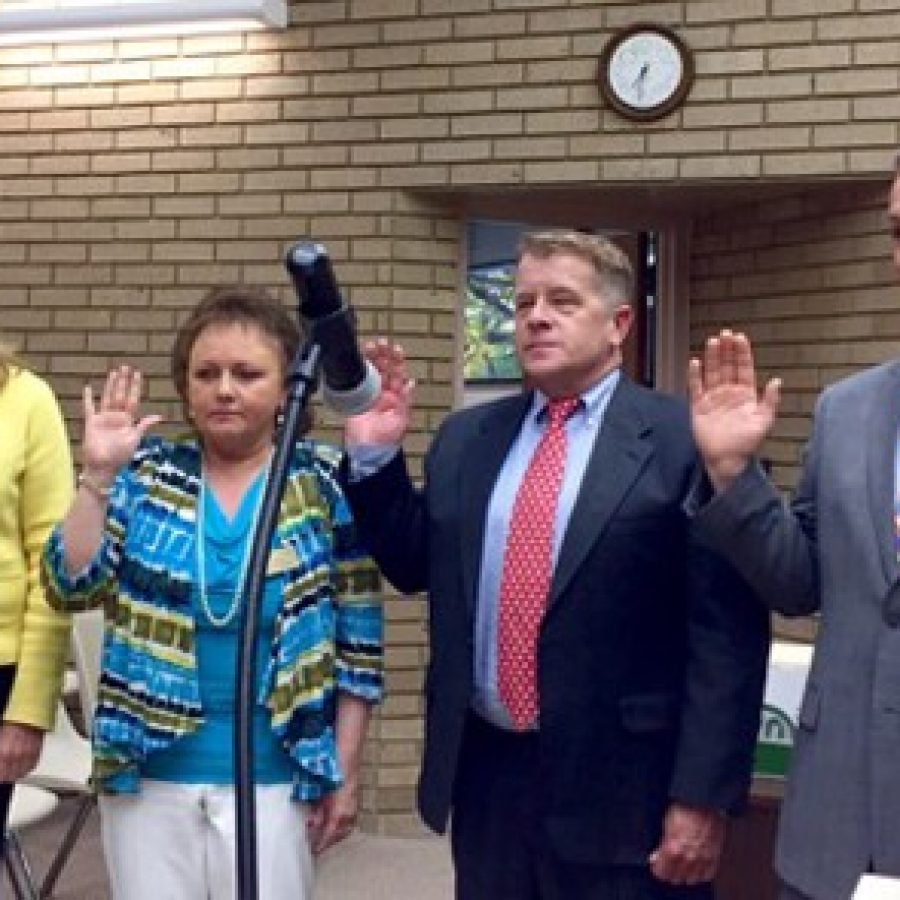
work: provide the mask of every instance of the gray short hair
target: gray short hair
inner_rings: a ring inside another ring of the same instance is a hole
[[[611,240],[603,236],[578,231],[560,230],[550,230],[527,233],[521,237],[518,250],[518,260],[527,255],[543,260],[557,254],[565,254],[575,256],[589,263],[595,271],[602,295],[613,306],[632,303],[634,291],[634,271],[628,256]]]

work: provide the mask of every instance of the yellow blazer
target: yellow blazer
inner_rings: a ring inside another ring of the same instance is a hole
[[[5,385],[0,390],[0,665],[16,664],[17,668],[11,695],[2,719],[48,729],[52,727],[67,653],[69,617],[48,607],[39,578],[40,553],[53,525],[64,516],[73,497],[72,461],[65,428],[57,401],[48,385],[33,373],[12,367]]]

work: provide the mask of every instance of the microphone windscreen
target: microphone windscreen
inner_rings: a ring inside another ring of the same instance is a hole
[[[322,245],[312,241],[301,241],[294,244],[287,253],[285,264],[291,276],[300,301],[300,314],[306,319],[319,319],[339,311],[344,305],[326,250]]]
[[[374,406],[381,391],[381,377],[370,361],[365,360],[365,375],[362,381],[353,388],[344,390],[334,390],[326,380],[322,387],[322,399],[330,408],[339,414],[345,416],[358,415],[366,412]]]

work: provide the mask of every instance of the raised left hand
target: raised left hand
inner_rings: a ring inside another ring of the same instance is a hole
[[[14,722],[5,722],[0,727],[0,782],[15,782],[29,773],[37,763],[41,750],[45,732],[33,726]]]
[[[349,836],[356,824],[359,806],[358,789],[356,780],[347,782],[335,791],[326,795],[311,807],[307,820],[310,848],[314,854],[320,854],[328,848]]]
[[[726,830],[726,817],[719,811],[672,803],[666,812],[661,843],[649,857],[650,868],[654,876],[661,881],[679,885],[692,885],[711,881],[715,876],[724,845]]]

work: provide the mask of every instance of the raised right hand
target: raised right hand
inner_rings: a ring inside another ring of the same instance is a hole
[[[117,471],[130,460],[144,434],[163,419],[158,415],[150,415],[137,419],[142,389],[142,377],[139,371],[127,366],[119,366],[107,374],[98,409],[91,385],[86,385],[83,393],[84,432],[82,450],[82,465],[95,477],[111,484]]]
[[[363,444],[400,445],[409,427],[414,382],[410,377],[403,348],[384,339],[373,342],[367,342],[364,348],[365,355],[379,373],[381,380],[381,390],[374,406],[363,414],[348,417],[345,422],[344,437],[346,447]]]
[[[717,491],[721,491],[744,470],[761,445],[773,425],[780,400],[780,379],[770,379],[762,392],[758,394],[751,344],[745,335],[724,330],[719,335],[708,338],[702,365],[699,359],[692,359],[689,364],[688,383],[694,437],[711,481]]]

